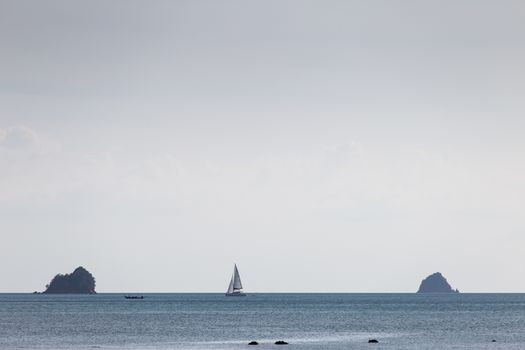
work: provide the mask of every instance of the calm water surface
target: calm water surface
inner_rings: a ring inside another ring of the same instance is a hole
[[[251,349],[430,349],[525,349],[525,294],[469,294],[447,295],[385,294],[250,294],[242,298],[226,297],[222,294],[145,294],[145,300],[126,300],[122,294],[72,295],[44,295],[0,294],[0,349]],[[288,341],[289,346],[275,346],[273,342],[282,339]],[[262,344],[255,347],[245,345],[251,340],[257,340]],[[369,338],[377,338],[380,344],[367,344]]]

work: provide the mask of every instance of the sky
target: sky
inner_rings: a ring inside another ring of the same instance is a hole
[[[415,292],[424,276],[440,270],[454,287],[466,292],[525,292],[525,2],[505,0],[389,1],[233,1],[150,1],[0,0],[0,292],[41,292],[53,276],[83,266],[95,275],[98,292],[225,292],[236,262],[247,292]]]

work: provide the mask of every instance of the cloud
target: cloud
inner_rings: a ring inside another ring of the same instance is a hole
[[[33,150],[39,147],[40,143],[40,139],[37,133],[33,130],[27,127],[23,126],[14,126],[1,129],[0,127],[0,148],[11,150]]]

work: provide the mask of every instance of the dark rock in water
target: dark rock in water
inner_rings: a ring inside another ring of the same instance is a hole
[[[493,338],[492,342],[496,342],[495,338],[494,340]]]
[[[378,343],[380,342],[376,339],[370,339],[369,338],[368,343]]]
[[[275,345],[288,345],[288,343],[284,341],[280,340],[281,341],[277,341],[276,340]]]
[[[54,277],[43,293],[52,294],[96,294],[95,289],[95,280],[91,273],[82,267],[78,267],[70,274],[59,274]]]
[[[249,345],[256,345],[260,344],[256,341],[252,341],[247,344]]]
[[[441,273],[437,272],[424,279],[421,283],[419,288],[418,293],[459,293],[459,290],[454,290],[443,276]]]

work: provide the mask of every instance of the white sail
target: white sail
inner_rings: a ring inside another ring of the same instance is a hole
[[[234,269],[227,292],[226,291],[226,296],[245,296],[245,293],[242,292],[243,287],[242,284],[238,270],[236,265],[234,265]]]
[[[232,280],[231,278],[229,286],[227,292],[228,293],[233,293],[234,289],[234,279],[232,276]]]
[[[238,290],[243,288],[242,285],[239,273],[236,264],[234,267],[233,284],[233,288],[234,290]]]

